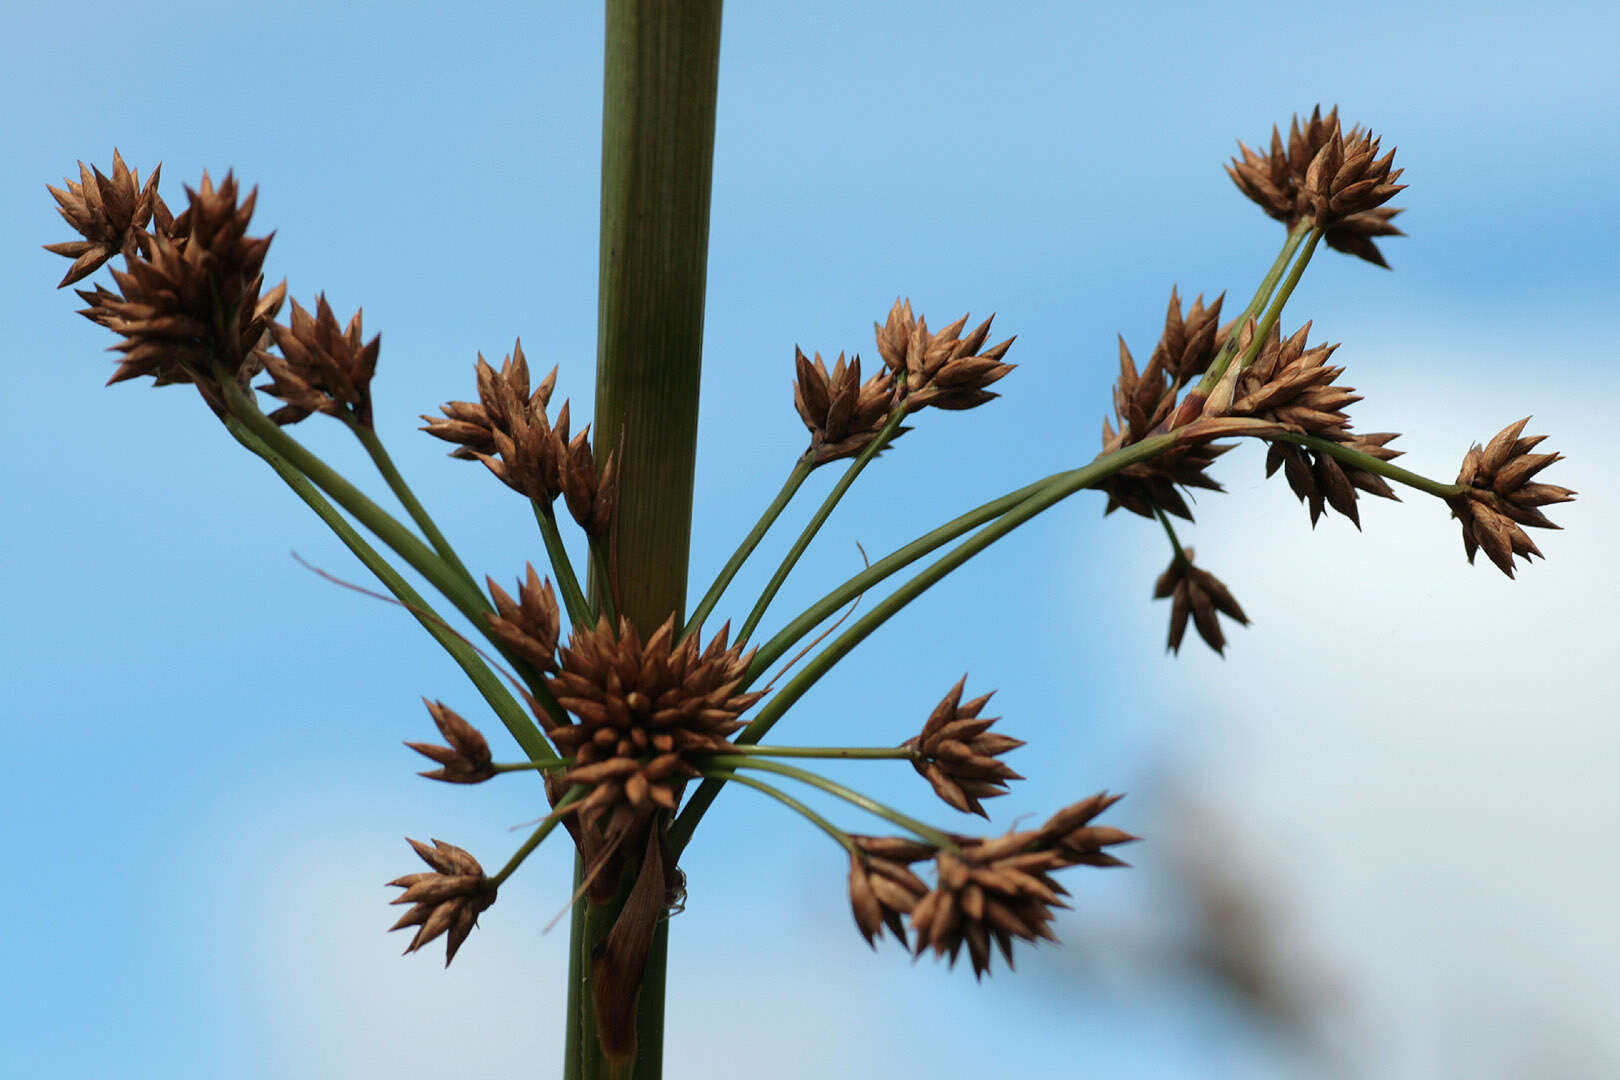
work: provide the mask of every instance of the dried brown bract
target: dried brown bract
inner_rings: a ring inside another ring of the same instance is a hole
[[[531,563],[526,566],[526,578],[520,582],[516,601],[489,577],[486,581],[496,611],[485,615],[492,632],[506,648],[541,672],[556,671],[556,649],[559,641],[560,625],[559,608],[550,579],[542,580]]]
[[[118,254],[133,257],[150,249],[150,238],[144,230],[162,200],[156,193],[162,166],[155,167],[143,188],[136,172],[129,169],[115,148],[111,178],[80,161],[81,181],[64,180],[66,191],[47,184],[65,221],[84,239],[47,245],[44,249],[74,260],[57,288],[81,281]],[[164,219],[169,215],[166,207],[162,208]]]
[[[595,627],[576,627],[568,644],[560,649],[558,672],[545,681],[559,703],[578,723],[549,727],[547,732],[562,755],[574,758],[574,766],[558,776],[557,787],[585,784],[591,791],[575,806],[582,832],[581,845],[588,864],[601,844],[610,843],[659,809],[673,810],[684,780],[699,775],[691,757],[730,751],[729,737],[743,726],[740,715],[763,695],[737,690],[754,653],[743,653],[741,645],[728,647],[729,624],[701,649],[696,632],[676,643],[677,627],[673,615],[645,641],[626,618],[616,626],[603,617]]]
[[[1110,857],[1103,861],[1101,848],[1136,839],[1124,831],[1091,825],[1089,821],[1119,798],[1103,794],[1062,811],[1040,829],[1009,833],[992,839],[959,837],[960,852],[940,851],[936,857],[937,882],[934,889],[916,901],[910,916],[917,935],[915,953],[930,949],[955,961],[965,943],[976,978],[990,969],[992,941],[1012,967],[1011,940],[1057,940],[1049,928],[1054,909],[1068,906],[1060,900],[1067,892],[1050,876],[1057,870],[1076,865],[1124,865]]]
[[[450,963],[476,923],[479,914],[495,902],[498,890],[485,875],[479,863],[466,850],[436,839],[432,847],[407,837],[413,849],[434,872],[404,875],[387,884],[406,889],[390,903],[414,905],[390,930],[414,926],[419,928],[405,952],[413,952],[447,932],[446,967]]]
[[[420,776],[452,783],[468,784],[483,782],[495,775],[490,748],[481,733],[457,713],[440,702],[424,700],[435,723],[448,746],[406,741],[405,745],[439,764],[440,768],[419,772]]]
[[[323,293],[318,296],[315,316],[293,301],[290,326],[275,324],[270,328],[281,355],[269,354],[264,365],[272,382],[258,389],[288,403],[269,415],[278,424],[295,423],[318,411],[338,418],[347,415],[366,429],[372,428],[371,380],[375,372],[380,346],[380,335],[364,343],[361,327],[361,313],[358,309],[346,325],[341,327]]]
[[[1540,507],[1574,500],[1575,492],[1561,486],[1532,482],[1534,477],[1563,456],[1557,453],[1536,454],[1531,452],[1546,436],[1520,437],[1528,417],[1501,430],[1483,447],[1475,443],[1466,454],[1456,482],[1469,488],[1465,493],[1447,500],[1454,517],[1460,519],[1466,554],[1471,564],[1478,549],[1483,549],[1492,562],[1510,578],[1514,577],[1513,557],[1544,557],[1522,527],[1560,528],[1542,513]]]
[[[796,379],[794,389],[795,408],[811,434],[811,443],[806,455],[814,466],[857,455],[874,439],[894,408],[895,375],[885,367],[862,383],[860,357],[855,355],[847,364],[843,353],[839,354],[830,373],[818,351],[812,361],[795,348]],[[910,429],[899,426],[890,441]]]
[[[929,891],[925,882],[909,869],[910,864],[934,857],[935,849],[929,845],[900,837],[872,837],[853,835],[851,839],[859,850],[851,854],[849,889],[852,911],[858,929],[869,945],[875,947],[885,925],[903,946],[910,947],[902,918],[910,914],[918,900]]]
[[[1172,652],[1178,653],[1190,615],[1202,639],[1218,653],[1222,653],[1226,642],[1216,614],[1224,614],[1241,624],[1247,625],[1248,619],[1225,585],[1213,575],[1193,565],[1194,549],[1186,548],[1183,557],[1176,557],[1156,581],[1153,593],[1155,599],[1172,598],[1172,606],[1167,646]]]
[[[264,363],[271,324],[285,296],[285,282],[262,297],[262,264],[272,237],[247,237],[256,192],[238,204],[238,185],[230,173],[216,189],[205,172],[200,190],[187,189],[189,233],[178,241],[160,233],[152,238],[150,258],[129,257],[126,271],[112,270],[118,293],[101,288],[78,294],[93,306],[81,313],[125,338],[115,349],[125,354],[109,383],[150,374],[156,385],[193,382],[219,416],[227,410],[214,373],[219,368],[228,373],[245,389]]]
[[[1378,157],[1380,139],[1358,128],[1343,133],[1335,106],[1324,118],[1318,105],[1304,124],[1295,115],[1286,147],[1274,126],[1267,154],[1258,153],[1239,141],[1241,158],[1234,158],[1226,170],[1241,191],[1270,215],[1291,228],[1304,218],[1323,231],[1328,246],[1382,266],[1388,266],[1372,238],[1405,235],[1389,222],[1401,211],[1381,205],[1405,187],[1396,183],[1403,170],[1392,169],[1394,150]]]
[[[906,374],[905,403],[910,412],[929,406],[951,410],[965,410],[1000,396],[984,388],[1001,379],[1016,366],[1004,363],[1003,358],[1015,339],[1011,338],[983,350],[994,315],[961,338],[967,319],[966,314],[937,333],[930,333],[924,320],[914,316],[909,301],[897,299],[884,325],[874,324],[880,355],[893,375]]]
[[[901,744],[912,751],[912,765],[930,784],[943,801],[962,812],[988,817],[979,800],[1008,793],[1007,781],[1023,779],[997,756],[1024,745],[1024,741],[987,730],[1000,718],[983,718],[979,714],[992,695],[983,695],[963,704],[961,698],[965,685],[965,674],[933,710],[919,735]]]

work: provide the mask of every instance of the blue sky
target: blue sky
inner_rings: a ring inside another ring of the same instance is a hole
[[[1612,681],[1616,438],[1601,381],[1616,361],[1620,82],[1611,61],[1620,18],[1605,4],[1476,4],[1466,14],[1373,3],[1348,16],[1283,5],[890,5],[732,4],[723,41],[693,574],[699,592],[803,449],[790,394],[792,347],[873,354],[869,326],[902,294],[937,324],[968,310],[1019,336],[1003,398],[974,413],[930,416],[862,479],[773,609],[784,618],[874,555],[987,498],[1093,456],[1121,332],[1140,356],[1153,344],[1168,292],[1248,295],[1281,233],[1234,190],[1219,168],[1236,147],[1321,100],[1384,135],[1411,183],[1387,272],[1323,251],[1283,318],[1339,342],[1360,428],[1402,431],[1410,468],[1448,478],[1468,445],[1527,413],[1569,459],[1551,479],[1582,491],[1518,582],[1463,562],[1454,524],[1425,496],[1365,508],[1363,534],[1336,517],[1315,529],[1250,448],[1222,461],[1231,498],[1203,498],[1190,540],[1255,618],[1219,661],[1193,643],[1178,660],[1160,654],[1166,611],[1146,597],[1167,556],[1157,529],[1078,496],[926,596],[803,700],[783,740],[900,742],[965,669],[1019,738],[1026,783],[994,807],[996,829],[1103,787],[1133,791],[1115,816],[1146,836],[1129,871],[1075,878],[1064,951],[1040,950],[985,983],[861,943],[849,923],[839,851],[775,806],[729,792],[690,850],[691,903],[674,930],[669,1076],[757,1076],[749,1054],[771,1054],[773,1076],[893,1077],[990,1067],[1012,1051],[1027,1076],[1306,1077],[1318,1066],[1176,966],[1190,917],[1176,884],[1201,854],[1221,853],[1268,906],[1285,973],[1321,986],[1317,1039],[1341,1076],[1591,1076],[1620,1070],[1620,951],[1606,917],[1617,897]],[[424,693],[475,716],[476,696],[408,618],[310,576],[287,553],[358,578],[344,550],[180,388],[103,387],[109,340],[52,287],[64,265],[37,245],[67,238],[44,187],[118,148],[143,174],[160,159],[171,204],[204,168],[260,185],[259,228],[278,230],[268,266],[307,305],[318,290],[383,334],[377,429],[472,566],[508,580],[540,551],[521,500],[413,429],[440,401],[471,396],[473,356],[524,347],[588,413],[593,347],[602,30],[596,5],[426,4],[145,4],[137,27],[125,7],[15,2],[0,19],[9,167],[0,178],[0,312],[12,343],[0,480],[14,510],[0,544],[1,647],[18,928],[0,941],[0,1075],[437,1077],[474,1042],[469,1076],[547,1075],[558,1059],[564,932],[539,933],[567,898],[565,851],[546,848],[512,881],[449,973],[428,955],[400,959],[382,882],[411,868],[402,835],[445,837],[498,864],[541,802],[524,781],[455,790],[418,780],[402,740],[429,736]],[[730,595],[743,608],[833,477],[822,474]],[[373,490],[362,455],[313,420],[299,435]],[[861,783],[944,822],[909,770]]]

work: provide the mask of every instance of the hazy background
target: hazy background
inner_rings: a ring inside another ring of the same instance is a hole
[[[782,741],[902,741],[962,672],[1028,747],[1011,759],[1030,779],[994,805],[996,830],[1104,787],[1132,792],[1109,819],[1143,834],[1131,871],[1070,873],[1064,950],[1034,949],[984,983],[855,935],[838,848],[752,792],[728,791],[689,852],[690,905],[673,926],[669,1077],[977,1076],[1581,1078],[1620,1074],[1617,787],[1614,423],[1620,102],[1614,7],[1543,2],[1460,8],[1029,4],[730,5],[723,46],[692,591],[696,597],[805,445],[790,395],[792,347],[874,354],[869,326],[904,294],[937,326],[968,310],[1019,336],[1001,401],[966,415],[930,414],[858,484],[776,605],[768,629],[873,557],[965,508],[1095,454],[1120,332],[1142,356],[1152,347],[1170,287],[1246,299],[1283,237],[1222,175],[1226,156],[1321,100],[1384,135],[1411,183],[1387,272],[1323,249],[1283,320],[1339,342],[1362,430],[1401,430],[1409,468],[1450,479],[1466,447],[1525,414],[1568,458],[1549,478],[1582,491],[1518,582],[1464,561],[1454,521],[1429,497],[1364,502],[1362,535],[1336,516],[1316,529],[1252,446],[1222,460],[1230,498],[1201,497],[1189,540],[1253,616],[1220,661],[1192,639],[1179,660],[1162,654],[1167,605],[1147,598],[1167,555],[1158,527],[1078,495],[929,593],[820,684],[779,730]],[[498,867],[543,802],[526,778],[466,790],[422,782],[402,741],[433,734],[419,695],[444,698],[516,753],[460,674],[400,611],[335,588],[294,564],[288,550],[357,580],[364,572],[260,463],[237,450],[189,388],[103,387],[111,339],[51,288],[67,264],[37,247],[69,236],[43,186],[120,150],[143,174],[160,159],[171,205],[205,168],[261,185],[257,227],[278,232],[266,269],[307,306],[318,290],[383,334],[377,429],[473,567],[508,581],[542,552],[523,501],[416,430],[416,415],[472,393],[475,352],[498,359],[515,337],[588,416],[594,343],[602,20],[596,4],[11,3],[0,18],[7,167],[0,176],[0,322],[8,336],[0,571],[11,927],[0,939],[0,1074],[33,1077],[547,1077],[559,1068],[566,929],[539,931],[568,900],[567,851],[552,842],[515,877],[448,973],[435,948],[402,960],[383,881],[416,868],[402,835],[445,837]],[[740,613],[838,470],[819,473],[721,612]],[[904,767],[849,770],[861,784],[943,822],[951,814]],[[365,458],[318,417],[297,433],[375,492]]]

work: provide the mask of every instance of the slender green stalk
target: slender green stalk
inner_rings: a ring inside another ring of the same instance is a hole
[[[682,634],[683,638],[701,627],[733,579],[814,468],[809,459],[801,457],[795,464],[779,492],[721,570],[688,620]],[[738,636],[738,641],[746,639],[745,633]]]
[[[564,607],[571,625],[593,626],[596,620],[591,617],[591,606],[582,591],[559,531],[553,506],[537,500],[531,500],[534,514],[564,603]]]
[[[1286,277],[1277,291],[1255,331],[1253,338],[1237,362],[1240,371],[1248,367],[1258,355],[1272,329],[1278,323],[1282,311],[1309,263],[1316,247],[1324,234],[1320,229],[1313,229]]]
[[[840,660],[882,624],[943,577],[1022,524],[1076,492],[1090,486],[1136,462],[1148,460],[1164,452],[1178,440],[1175,434],[1154,436],[1104,456],[1044,486],[939,559],[872,608],[819,653],[771,699],[735,741],[756,744],[800,697]],[[723,784],[711,778],[699,786],[680,813],[670,831],[671,842],[677,852],[682,849]]]
[[[570,768],[576,763],[574,758],[557,758],[551,761],[531,762],[493,763],[490,768],[497,774],[524,771],[535,771],[550,772]]]
[[[851,788],[813,772],[777,761],[760,760],[737,754],[705,756],[700,764],[724,770],[753,769],[787,776],[841,799],[910,832],[936,847],[951,851],[958,850],[958,846],[949,836],[927,824],[900,812]]]
[[[1410,471],[1344,445],[1320,437],[1285,432],[1263,436],[1269,441],[1286,442],[1310,448],[1338,459],[1348,464],[1442,499],[1452,498],[1467,491],[1467,485],[1440,482]]]
[[[346,413],[340,417],[365,448],[385,481],[436,552],[455,573],[475,591],[479,590],[477,583],[400,473],[374,430],[361,424]]]
[[[598,541],[589,539],[589,569],[592,575],[591,585],[598,603],[592,608],[606,615],[610,623],[617,626],[619,615],[611,579],[612,575],[610,559],[608,554]]]
[[[1166,534],[1173,551],[1175,560],[1180,563],[1185,563],[1189,561],[1184,549],[1166,512],[1160,507],[1155,504],[1154,509],[1156,515]]]
[[[832,824],[805,804],[766,782],[728,770],[707,768],[702,770],[704,776],[737,783],[757,790],[793,809],[823,831],[852,854],[856,854],[858,850],[849,835]]]
[[[391,565],[379,555],[301,473],[289,465],[233,416],[226,419],[225,426],[245,447],[266,461],[293,490],[398,600],[459,665],[531,761],[527,768],[556,762],[556,755],[530,717],[470,645],[446,626],[427,603]]]
[[[739,642],[747,641],[763,616],[770,603],[805,550],[845,493],[868,464],[890,441],[906,415],[905,408],[896,408],[875,437],[856,457],[818,509],[778,568],[735,638]]]
[[[554,808],[515,852],[499,872],[490,879],[493,886],[499,887],[557,826],[562,820],[562,811],[585,796],[587,790],[584,785],[575,785],[568,790]]]
[[[819,624],[874,585],[954,539],[1000,516],[1049,484],[1060,481],[1068,472],[1051,475],[969,511],[927,533],[854,575],[804,611],[758,649],[750,665],[741,688],[745,689],[759,679],[768,668]]]
[[[1294,254],[1311,228],[1310,220],[1302,220],[1289,230],[1281,250],[1248,304],[1233,323],[1234,332],[1229,334],[1196,388],[1198,392],[1207,395],[1225,372],[1229,359],[1236,351],[1241,329],[1249,319],[1260,313],[1271,296]]]
[[[854,760],[910,760],[916,755],[906,747],[881,748],[775,746],[771,745],[740,745],[734,747],[729,753],[766,757],[789,758]],[[515,766],[521,768],[533,766]]]

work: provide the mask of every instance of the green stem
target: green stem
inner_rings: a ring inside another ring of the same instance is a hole
[[[1262,319],[1255,329],[1254,336],[1237,363],[1240,371],[1250,366],[1263,347],[1267,337],[1280,318],[1282,311],[1309,263],[1316,247],[1323,235],[1322,231],[1313,229],[1288,274],[1273,298]],[[1242,331],[1239,327],[1234,329],[1234,335]]]
[[[378,470],[396,497],[437,553],[462,581],[476,592],[478,588],[476,580],[467,569],[400,473],[374,430],[366,426],[344,413],[342,419],[366,449]]]
[[[843,800],[910,832],[936,847],[949,851],[958,851],[958,846],[949,836],[925,823],[902,813],[853,789],[810,771],[775,761],[752,759],[743,755],[724,754],[708,756],[700,759],[699,765],[733,771],[744,768],[770,772],[790,777]]]
[[[490,879],[492,885],[499,887],[557,826],[563,817],[559,812],[583,798],[587,790],[584,785],[575,785],[562,797],[554,808],[515,852],[499,872]]]
[[[1173,551],[1175,562],[1186,564],[1189,560],[1168,516],[1163,509],[1155,504],[1154,511],[1166,534]]]
[[[589,539],[588,567],[592,575],[592,585],[599,603],[592,610],[600,609],[612,625],[618,625],[619,615],[611,581],[611,566],[608,554],[597,540]]]
[[[449,629],[421,596],[364,539],[316,489],[305,476],[285,462],[234,416],[226,418],[226,429],[248,449],[263,459],[335,534],[418,621],[462,669],[533,763],[555,763],[556,755],[529,716],[471,646]]]
[[[806,526],[768,584],[735,638],[738,643],[747,641],[779,589],[809,544],[850,486],[870,462],[892,438],[906,414],[905,408],[896,408],[876,436],[855,458]]]
[[[818,827],[852,854],[857,854],[858,850],[849,835],[832,824],[805,804],[766,782],[728,770],[716,769],[703,769],[703,776],[735,782],[759,791],[791,808]]]
[[[701,627],[737,573],[785,508],[814,467],[806,458],[800,458],[794,465],[781,489],[721,570],[688,620],[682,634],[683,638]],[[745,633],[738,636],[739,642],[746,639]]]
[[[1063,499],[1135,463],[1151,459],[1175,444],[1178,438],[1174,433],[1154,436],[1104,456],[1047,484],[939,559],[872,608],[818,654],[774,696],[735,741],[756,744],[783,714],[841,659],[881,625],[943,577],[1011,531]],[[722,786],[721,781],[705,780],[688,800],[671,829],[671,842],[678,853],[690,839],[691,834]]]
[[[574,626],[592,626],[596,622],[591,616],[591,607],[582,591],[559,531],[553,506],[538,500],[531,500],[534,513],[570,623]]]
[[[550,761],[532,762],[493,763],[490,768],[497,774],[522,771],[537,771],[548,772],[571,768],[575,762],[573,758],[557,758]]]
[[[1198,392],[1207,396],[1226,369],[1230,357],[1235,353],[1242,328],[1250,318],[1259,313],[1270,298],[1290,261],[1311,227],[1310,220],[1303,220],[1289,230],[1281,250],[1248,304],[1232,324],[1234,330],[1228,336],[1196,388]]]
[[[737,745],[729,753],[768,757],[789,758],[868,760],[911,760],[915,755],[911,750],[904,747],[884,748],[856,747],[809,747],[762,745]]]
[[[1452,498],[1468,491],[1467,485],[1439,482],[1346,446],[1320,437],[1284,432],[1262,436],[1269,441],[1286,442],[1310,448],[1338,459],[1348,464],[1442,499]]]

